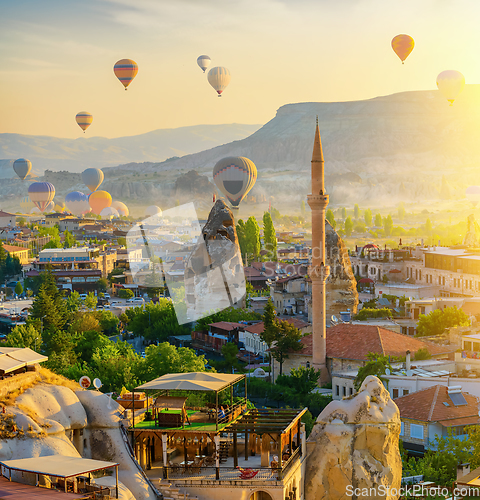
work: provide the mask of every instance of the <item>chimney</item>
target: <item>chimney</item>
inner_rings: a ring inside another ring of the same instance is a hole
[[[406,370],[410,370],[411,368],[411,354],[409,350],[407,350],[406,353]]]
[[[458,464],[457,467],[457,480],[470,473],[470,463],[465,463],[461,464]]]

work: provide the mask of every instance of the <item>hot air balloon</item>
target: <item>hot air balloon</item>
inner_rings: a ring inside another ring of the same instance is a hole
[[[43,211],[45,213],[49,213],[54,211],[54,207],[55,205],[53,201],[50,201],[45,207]]]
[[[412,51],[414,47],[414,42],[413,38],[408,35],[403,34],[393,37],[391,44],[394,51],[400,59],[403,65],[406,59]]]
[[[41,214],[41,212],[39,208],[35,206],[31,209],[30,214],[34,215],[39,214]]]
[[[468,200],[472,203],[475,208],[476,206],[480,200],[480,187],[478,186],[469,186],[466,190],[466,196]]]
[[[29,196],[26,196],[22,198],[20,202],[20,206],[25,212],[25,213],[30,211],[35,205],[31,200]]]
[[[463,89],[465,85],[465,79],[463,75],[459,72],[454,70],[447,70],[440,73],[437,77],[436,83],[438,88],[450,103],[450,105],[453,105],[453,102]]]
[[[226,68],[222,67],[213,67],[209,72],[207,77],[210,84],[217,92],[220,98],[222,93],[228,85],[231,79],[230,71]]]
[[[64,212],[65,208],[65,203],[61,201],[57,200],[54,200],[54,210],[56,213],[60,213]]]
[[[95,214],[100,214],[103,209],[111,206],[112,201],[112,197],[108,192],[104,191],[93,191],[89,196],[89,204]]]
[[[114,208],[113,209],[112,205],[101,210],[100,214],[99,215],[103,218],[107,219],[111,219],[114,217],[118,217],[119,215],[118,211]]]
[[[76,114],[76,121],[77,123],[84,132],[85,134],[86,129],[90,126],[93,120],[93,116],[89,113],[85,111],[83,111]]]
[[[120,216],[128,217],[129,213],[129,209],[128,208],[123,202],[117,201],[113,201],[111,205],[111,207],[115,208],[118,212]]]
[[[88,196],[83,193],[78,191],[74,191],[67,194],[65,198],[65,202],[67,209],[71,212],[76,215],[82,215],[89,212],[91,210],[88,199]]]
[[[89,168],[82,172],[82,180],[84,183],[92,192],[97,190],[102,183],[104,179],[103,171],[97,168]]]
[[[13,164],[13,169],[20,179],[24,180],[30,172],[32,167],[30,160],[22,158],[18,158],[20,159],[15,160]]]
[[[123,59],[118,61],[114,66],[114,70],[115,74],[120,81],[124,86],[126,91],[129,85],[135,77],[138,71],[138,66],[134,60],[128,59]]]
[[[197,58],[197,64],[203,71],[204,74],[206,69],[207,69],[211,62],[211,58],[207,55],[202,55]]]
[[[238,208],[240,203],[255,184],[257,176],[257,170],[255,164],[250,160],[244,157],[227,157],[218,161],[213,170],[213,178],[219,189],[223,192],[234,208]]]
[[[36,182],[31,184],[28,190],[29,197],[32,201],[39,209],[42,213],[44,211],[46,206],[52,201],[55,195],[55,188],[52,183],[46,182]]]
[[[153,205],[148,207],[147,207],[145,211],[145,216],[147,217],[156,216],[154,215],[160,216],[162,215],[162,211],[160,207]]]

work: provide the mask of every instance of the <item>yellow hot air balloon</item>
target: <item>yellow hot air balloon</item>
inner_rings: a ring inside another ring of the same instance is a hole
[[[100,214],[103,209],[111,206],[112,201],[112,197],[108,192],[104,191],[95,191],[90,194],[88,199],[90,206],[95,214]]]
[[[463,75],[459,72],[454,70],[447,70],[440,73],[437,77],[436,83],[439,90],[446,98],[452,106],[454,101],[463,89],[465,85],[465,79]]]
[[[111,205],[111,207],[112,207],[118,211],[119,215],[127,217],[129,214],[129,210],[127,206],[122,202],[118,201],[113,201]]]
[[[135,77],[138,72],[138,66],[136,62],[130,59],[123,59],[118,61],[114,66],[114,72],[117,77],[124,86],[126,91],[129,85]]]
[[[76,114],[76,121],[77,123],[84,132],[85,134],[86,129],[90,126],[93,120],[93,116],[90,113],[83,111]]]
[[[223,192],[234,208],[238,208],[238,206],[255,184],[257,176],[257,170],[255,164],[247,158],[243,157],[227,157],[218,161],[213,170],[213,178],[219,189]]]
[[[222,93],[228,85],[231,79],[231,75],[229,70],[224,67],[213,67],[208,73],[207,77],[210,84],[217,92],[220,98]]]
[[[400,59],[403,65],[407,57],[409,56],[413,49],[415,44],[413,38],[408,35],[402,34],[395,36],[392,40],[391,44],[394,51]]]

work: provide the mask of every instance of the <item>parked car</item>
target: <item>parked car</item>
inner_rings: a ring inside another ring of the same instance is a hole
[[[85,300],[87,298],[87,294],[83,293],[84,294],[79,294],[79,297],[81,300]]]
[[[110,299],[110,295],[107,293],[105,293],[104,296],[105,299]]]
[[[105,309],[110,309],[110,304],[106,304],[102,307]]]
[[[133,297],[135,298],[128,299],[127,302],[128,303],[143,304],[145,302],[143,298],[139,297]]]

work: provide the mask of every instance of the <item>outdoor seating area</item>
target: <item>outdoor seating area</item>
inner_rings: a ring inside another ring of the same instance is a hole
[[[108,462],[60,455],[44,456],[40,459],[36,458],[19,459],[0,462],[2,476],[10,482],[14,481],[28,485],[40,487],[65,493],[79,495],[71,498],[118,498],[118,463]],[[116,487],[107,487],[95,484],[94,476],[109,469],[115,469]],[[52,498],[56,497],[52,493]]]

